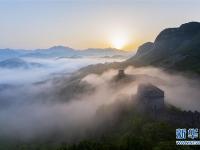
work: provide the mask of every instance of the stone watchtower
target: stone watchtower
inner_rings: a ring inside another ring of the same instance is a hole
[[[122,78],[125,77],[125,73],[123,69],[119,69],[121,70],[118,70],[118,75],[117,75],[120,80]]]
[[[138,106],[141,111],[150,112],[155,112],[162,111],[164,108],[164,91],[163,91],[157,87],[151,84],[140,84],[138,87],[137,95],[138,101]]]

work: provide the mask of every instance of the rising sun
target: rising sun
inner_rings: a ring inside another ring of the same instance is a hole
[[[125,38],[124,38],[117,37],[113,39],[112,42],[112,47],[118,49],[123,49],[126,43],[126,42]]]

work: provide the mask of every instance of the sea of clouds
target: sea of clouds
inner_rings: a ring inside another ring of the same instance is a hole
[[[0,92],[0,138],[10,138],[24,141],[49,139],[53,138],[59,141],[72,141],[84,137],[93,132],[101,121],[108,117],[113,118],[117,117],[117,112],[119,108],[118,102],[122,106],[134,101],[134,96],[137,92],[138,85],[142,83],[151,83],[165,91],[165,103],[171,104],[184,110],[196,110],[200,111],[200,101],[199,103],[200,91],[199,80],[185,76],[181,74],[171,74],[157,68],[148,67],[140,68],[135,68],[132,66],[126,68],[125,73],[130,76],[138,76],[133,81],[124,84],[122,83],[115,83],[114,78],[117,74],[119,70],[111,69],[100,74],[89,74],[82,78],[81,77],[80,83],[86,83],[95,89],[95,90],[89,93],[81,93],[79,97],[73,97],[69,100],[64,101],[59,101],[59,96],[54,93],[55,90],[59,91],[59,86],[56,87],[51,80],[42,84],[29,84],[35,81],[47,78],[49,74],[57,72],[63,72],[70,73],[84,66],[91,64],[102,62],[102,60],[97,60],[85,59],[83,60],[76,59],[72,60],[60,60],[55,63],[51,60],[42,60],[36,61],[50,66],[49,71],[33,70],[24,71],[19,70],[9,76],[3,78],[0,82],[7,81],[15,83],[16,81],[21,80],[20,82],[30,83],[16,88],[9,88]],[[110,113],[106,115],[102,115],[98,116],[97,113],[104,106],[109,106]],[[64,81],[61,85],[66,84]]]
[[[104,63],[115,62],[119,62],[125,60],[123,59],[116,59],[108,58],[110,59],[102,58],[96,58],[92,57],[94,58],[62,58],[58,59],[52,58],[47,59],[33,58],[23,58],[26,62],[33,63],[38,63],[42,65],[44,67],[36,67],[27,69],[21,68],[12,68],[10,69],[0,68],[0,76],[1,76],[0,80],[0,84],[18,84],[33,83],[38,81],[42,81],[57,75],[68,74],[69,74],[83,67],[93,64]]]

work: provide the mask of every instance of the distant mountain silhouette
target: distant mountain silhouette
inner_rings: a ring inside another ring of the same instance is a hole
[[[33,50],[32,52],[28,53],[25,55],[23,56],[26,57],[57,57],[68,56],[75,55],[76,51],[73,49],[68,47],[60,46],[55,46],[53,47],[52,47],[48,49],[41,49]]]
[[[27,62],[19,58],[10,58],[12,59],[7,59],[3,61],[0,62],[0,68],[12,69],[17,68],[30,69],[28,68],[42,67],[42,65],[38,63],[33,63]]]
[[[6,48],[8,49],[0,49],[0,59],[5,59],[15,57],[19,57],[19,56],[24,54],[27,52],[20,50],[14,50],[10,49]]]
[[[27,57],[46,58],[50,58],[52,57],[57,58],[61,57],[63,58],[67,57],[72,58],[76,58],[92,56],[99,57],[103,57],[107,56],[111,57],[115,55],[119,55],[126,56],[128,55],[128,52],[112,48],[107,48],[103,49],[99,48],[92,48],[84,50],[76,50],[69,47],[59,46],[56,46],[46,49],[26,50],[22,50],[4,49],[0,49],[0,60],[3,60],[15,57]]]
[[[162,31],[156,38],[154,42],[154,43],[149,42],[144,44],[140,46],[135,56],[132,57],[125,62],[128,64],[133,64],[137,66],[150,65],[156,66],[173,69],[179,70],[190,71],[194,71],[200,73],[200,23],[198,22],[188,22],[190,23],[182,24],[180,27],[176,28],[169,28]]]

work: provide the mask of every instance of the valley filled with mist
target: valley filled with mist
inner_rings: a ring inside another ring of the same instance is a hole
[[[138,53],[121,51],[116,49],[89,49],[81,51],[76,50],[66,47],[58,46],[47,49],[27,50],[20,50],[4,49],[0,50],[0,149],[85,149],[130,149],[133,147],[138,147],[138,149],[145,149],[150,145],[149,149],[158,148],[162,148],[162,142],[166,145],[173,147],[174,133],[176,127],[182,125],[191,126],[186,121],[191,119],[194,113],[200,113],[200,103],[199,99],[200,95],[199,64],[199,47],[200,23],[196,22],[192,22],[173,29],[167,29],[161,32],[157,37],[154,43],[146,43],[138,48]],[[153,103],[155,109],[145,105],[144,113],[140,108],[140,101],[146,98],[149,100],[163,100],[163,104]],[[157,141],[150,141],[156,129],[165,130],[162,135],[158,134]],[[153,95],[144,96],[139,87],[144,87],[144,94],[146,89],[153,93]],[[193,125],[199,126],[199,120],[193,120]],[[185,40],[187,44],[181,45]],[[190,116],[183,119],[182,116]],[[142,144],[145,140],[147,144]],[[141,136],[138,132],[143,133]],[[148,133],[145,137],[144,133]]]
[[[13,141],[17,140],[24,142],[31,141],[37,139],[43,140],[45,141],[55,134],[59,136],[58,142],[68,139],[70,142],[73,138],[77,138],[83,134],[78,131],[84,132],[88,127],[92,125],[92,122],[88,123],[86,120],[90,120],[92,116],[93,118],[98,106],[92,106],[93,104],[98,103],[103,104],[103,102],[87,97],[87,90],[94,87],[83,81],[74,83],[71,79],[76,71],[83,67],[90,65],[111,63],[112,62],[120,62],[126,60],[126,58],[130,57],[127,52],[123,52],[118,50],[108,50],[99,49],[90,51],[86,50],[85,52],[72,50],[74,54],[68,53],[68,48],[59,46],[37,52],[40,50],[29,51],[4,49],[0,51],[1,55],[0,68],[0,108],[1,106],[0,115],[0,122],[1,130],[0,139],[8,139],[8,141]],[[31,56],[27,55],[31,52]]]
[[[0,0],[0,150],[199,150],[200,144],[200,8],[200,0]]]

